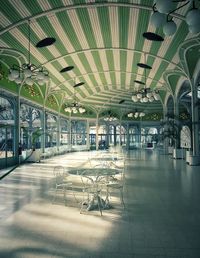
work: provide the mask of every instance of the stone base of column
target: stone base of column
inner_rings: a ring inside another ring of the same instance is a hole
[[[176,159],[185,159],[186,155],[185,153],[185,149],[178,148],[174,148],[173,151],[173,158]]]
[[[188,155],[186,160],[187,164],[191,165],[192,166],[196,166],[200,165],[200,156],[198,156]]]

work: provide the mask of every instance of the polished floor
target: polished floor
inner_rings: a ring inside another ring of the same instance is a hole
[[[52,187],[53,167],[59,164],[68,167],[84,167],[88,158],[97,154],[93,152],[71,153],[45,160],[40,163],[25,164],[18,168],[0,182],[0,258],[33,258],[37,257],[46,258],[52,257],[59,258],[65,257],[74,258],[193,258],[200,257],[200,167],[186,165],[184,160],[173,160],[170,156],[164,155],[155,150],[134,150],[127,154],[126,171],[126,179],[124,193],[126,208],[123,208],[118,197],[112,198],[113,208],[103,211],[102,218],[97,211],[90,211],[83,214],[79,214],[79,205],[69,193],[67,205],[60,199],[53,205],[51,201],[53,192]]]

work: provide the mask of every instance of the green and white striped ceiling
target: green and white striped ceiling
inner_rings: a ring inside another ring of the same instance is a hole
[[[144,39],[142,34],[147,31],[157,33],[164,37],[162,29],[155,29],[149,22],[152,11],[153,0],[125,0],[121,1],[115,0],[108,1],[94,0],[6,0],[1,2],[0,11],[0,49],[14,49],[17,60],[21,63],[27,58],[28,40],[27,20],[31,19],[31,62],[37,65],[42,65],[50,72],[51,82],[47,87],[51,95],[54,91],[58,102],[64,97],[66,103],[73,95],[74,91],[73,84],[84,81],[84,85],[76,89],[76,94],[81,103],[87,105],[99,108],[113,108],[119,110],[133,110],[137,107],[142,110],[148,112],[162,110],[161,100],[151,103],[134,103],[131,98],[133,92],[138,86],[133,80],[145,80],[144,69],[138,67],[137,63],[146,61],[148,65],[152,66],[152,70],[146,70],[146,86],[153,88],[159,88],[162,98],[168,87],[163,77],[163,73],[168,70],[182,70],[178,54],[179,44],[192,37],[188,30],[184,17],[190,6],[185,6],[177,11],[174,19],[178,27],[177,31],[173,37],[165,37],[164,42],[155,42]],[[34,47],[38,42],[47,37],[53,37],[57,40],[53,45],[41,49]],[[74,66],[73,70],[62,74],[58,71],[67,66]],[[0,51],[0,57],[10,66],[9,56],[6,61],[6,55],[2,56]],[[126,101],[119,105],[121,99]]]

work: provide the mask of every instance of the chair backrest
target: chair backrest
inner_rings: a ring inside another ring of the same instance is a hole
[[[55,166],[53,170],[53,177],[54,175],[53,181],[55,185],[56,186],[63,183],[64,175],[63,170],[64,172],[64,168],[61,166]]]
[[[53,172],[54,176],[59,175],[63,176],[64,174],[64,167],[60,166],[55,166]]]
[[[61,173],[56,173],[55,176],[55,181],[56,185],[59,185],[63,183],[63,179],[64,179],[63,175],[59,174]]]

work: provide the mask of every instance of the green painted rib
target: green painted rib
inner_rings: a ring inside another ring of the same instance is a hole
[[[200,46],[193,46],[192,50],[191,51],[187,51],[186,56],[186,60],[188,64],[191,64],[188,66],[190,77],[192,77],[197,64],[200,56]]]
[[[126,72],[126,68],[127,58],[127,51],[122,51],[121,49],[120,54],[120,71],[122,72]]]
[[[172,75],[168,77],[169,82],[172,90],[173,92],[174,94],[175,92],[178,81],[180,77],[180,75],[175,75],[177,74],[173,75]]]
[[[68,15],[68,14],[70,11],[70,9],[67,13],[67,11],[60,12],[56,15],[65,33],[73,47],[76,51],[80,50],[82,49],[77,35],[76,34],[73,28],[73,24],[72,24],[70,19]]]
[[[106,55],[109,68],[110,71],[114,71],[115,70],[114,65],[113,51],[111,50],[106,50]],[[112,84],[115,85],[116,83],[116,79],[114,74],[112,72],[110,75]]]
[[[92,71],[89,61],[86,56],[86,54],[82,52],[83,53],[79,53],[78,55],[85,69],[88,73],[91,73]]]
[[[21,20],[22,18],[21,16],[13,6],[9,1],[3,1],[3,3],[1,3],[1,11],[7,18],[7,19],[11,21],[11,23],[15,23]]]
[[[120,7],[122,8],[118,8],[119,25],[119,44],[121,48],[127,48],[128,38],[129,22],[130,8],[124,7]]]
[[[105,7],[99,7],[98,9],[97,7],[99,22],[100,20],[101,32],[103,38],[104,44],[104,45],[106,48],[110,48],[112,47],[112,43],[111,32],[110,25],[109,12],[107,8]]]
[[[43,10],[40,5],[39,5],[37,1],[23,0],[23,3],[32,15],[33,16],[39,13],[42,13],[43,11]]]
[[[97,46],[95,38],[92,27],[89,16],[87,9],[83,8],[84,9],[77,9],[77,11],[76,11],[80,21],[83,30],[89,46],[91,48],[97,48]]]
[[[63,1],[61,0],[48,0],[49,5],[53,8],[58,8],[64,6],[63,3]]]
[[[55,41],[54,45],[61,54],[62,55],[66,54],[66,49],[63,43],[59,38],[57,33],[55,29],[52,25],[50,19],[49,21],[48,17],[42,17],[37,20],[37,21],[40,26],[43,30],[47,36],[48,37],[54,37],[56,39],[56,43]],[[47,48],[42,48],[40,49],[41,53],[44,53],[44,56],[47,51],[49,51],[50,52],[51,50],[51,46]],[[48,60],[52,58],[47,58]]]
[[[181,43],[182,42],[184,41],[188,33],[185,29],[184,23],[181,23],[181,24],[177,32],[176,33],[176,37],[174,37],[172,43],[171,42],[170,46],[166,52],[166,53],[163,58],[170,61],[171,60],[172,60],[177,51],[178,48]],[[157,70],[157,71],[154,76],[155,81],[156,80],[159,80],[161,76],[167,68],[168,66],[168,64],[163,61]]]
[[[91,52],[95,62],[95,64],[98,70],[98,72],[103,72],[104,68],[103,70],[103,65],[100,58],[100,52],[101,50],[98,51],[96,50]]]
[[[136,36],[136,43],[134,47],[134,49],[141,51],[144,45],[144,43],[148,44],[149,43],[144,41],[146,41],[142,35],[145,32],[147,32],[148,24],[149,24],[150,12],[146,10],[141,10],[140,8],[139,13],[138,22],[139,26],[137,27]]]

